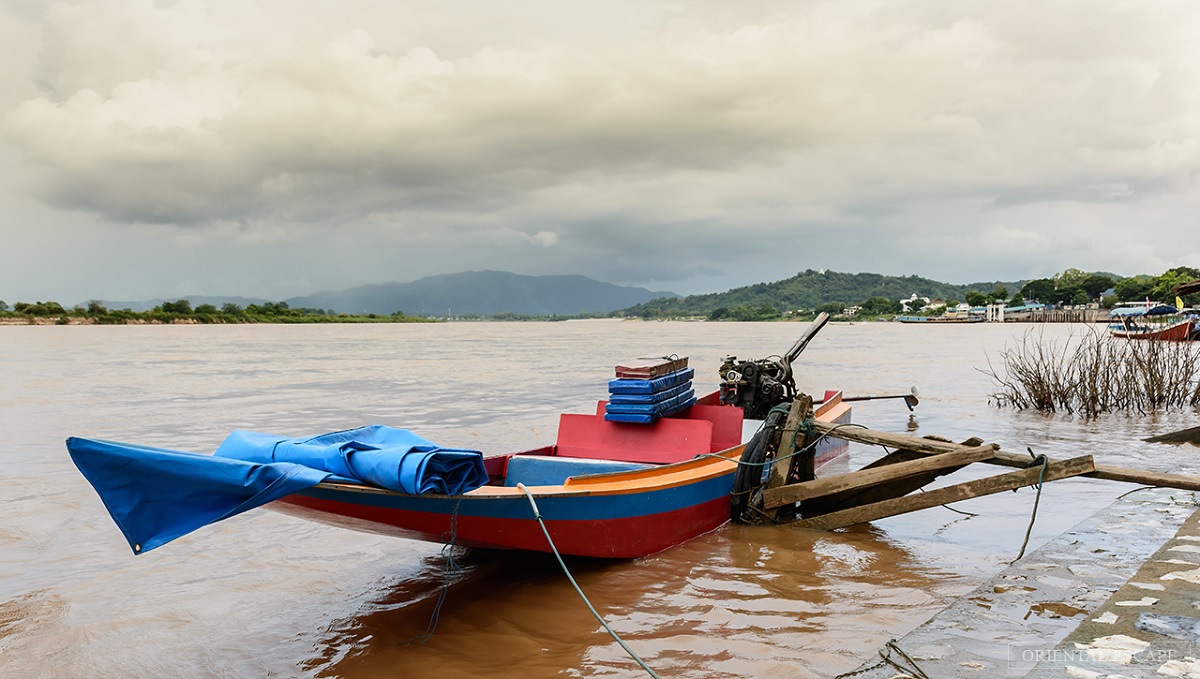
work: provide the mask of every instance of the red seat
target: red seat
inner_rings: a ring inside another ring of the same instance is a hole
[[[607,421],[600,415],[562,414],[560,420],[556,454],[560,456],[658,464],[681,462],[710,452],[713,438],[713,425],[711,421],[697,419],[665,418],[650,424],[632,424]]]
[[[680,414],[667,419],[679,419],[704,420],[712,423],[713,431],[708,452],[720,452],[741,444],[743,439],[743,426],[744,414],[741,408],[719,405],[695,405]],[[607,401],[599,401],[596,412],[598,417],[603,417]],[[637,424],[632,426],[644,427],[648,425]]]

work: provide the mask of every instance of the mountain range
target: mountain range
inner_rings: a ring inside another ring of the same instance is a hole
[[[808,309],[833,301],[852,305],[875,295],[900,300],[914,294],[923,297],[963,300],[970,289],[988,294],[998,287],[1005,287],[1009,296],[1019,290],[1025,281],[983,282],[964,285],[945,283],[917,276],[887,276],[879,274],[807,270],[787,279],[766,283],[758,283],[721,292],[682,297],[673,293],[609,284],[578,275],[530,276],[498,271],[474,271],[425,277],[415,281],[364,285],[338,291],[328,291],[282,300],[293,308],[323,309],[338,313],[390,315],[398,311],[411,315],[439,317],[486,316],[507,313],[530,316],[597,314],[616,312],[628,316],[673,316],[706,315],[720,308],[771,306],[777,310]],[[256,298],[195,295],[186,298],[192,305],[233,303],[243,307],[270,301]],[[107,308],[145,311],[172,300],[154,299],[131,302],[102,302]]]
[[[578,275],[529,276],[497,271],[472,271],[426,277],[414,281],[364,285],[338,291],[324,291],[311,295],[284,299],[289,307],[332,310],[337,313],[390,315],[397,311],[412,315],[447,317],[474,314],[485,316],[506,313],[535,316],[593,314],[604,314],[659,298],[677,298],[675,293],[609,284]],[[219,308],[227,302],[243,306],[265,303],[272,300],[254,298],[195,295],[185,297],[192,305],[211,304]],[[107,308],[146,311],[176,298],[133,301],[101,301]]]

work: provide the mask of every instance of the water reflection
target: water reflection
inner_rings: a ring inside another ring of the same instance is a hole
[[[853,666],[866,647],[883,643],[897,624],[911,627],[935,611],[941,593],[958,579],[954,574],[931,570],[881,531],[868,526],[833,533],[761,527],[730,526],[658,555],[623,563],[571,558],[567,564],[589,599],[625,641],[658,672],[677,677],[750,676],[827,676]],[[439,611],[444,569],[440,558],[428,559],[420,577],[386,585],[353,616],[333,623],[325,647],[304,665],[322,675],[361,678],[392,676],[398,666],[418,676],[602,676],[641,671],[588,613],[552,556],[473,551],[460,555],[461,572],[451,582]],[[437,631],[426,643],[412,643],[436,617]]]

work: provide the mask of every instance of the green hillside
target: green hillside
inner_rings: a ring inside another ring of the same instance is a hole
[[[717,309],[758,308],[769,306],[777,312],[795,311],[799,309],[810,310],[826,303],[857,304],[872,297],[885,297],[892,300],[907,299],[914,293],[921,297],[964,300],[968,290],[990,293],[998,286],[1004,286],[1010,295],[1020,289],[1023,282],[985,282],[962,285],[949,284],[913,275],[900,277],[869,273],[850,274],[832,271],[817,271],[809,269],[785,280],[768,283],[760,283],[723,292],[677,298],[660,298],[625,309],[621,313],[628,316],[654,317],[673,316],[707,316]]]

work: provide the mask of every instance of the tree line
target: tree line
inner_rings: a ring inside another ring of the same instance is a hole
[[[59,324],[78,322],[94,324],[169,323],[184,322],[206,324],[268,323],[336,323],[359,322],[432,322],[433,319],[406,315],[403,311],[398,310],[389,315],[367,314],[360,315],[340,314],[330,310],[291,307],[285,302],[267,302],[260,304],[249,304],[244,307],[228,302],[219,308],[211,304],[201,304],[193,307],[187,298],[170,302],[164,302],[148,311],[138,312],[128,309],[112,310],[96,300],[69,309],[54,301],[18,302],[11,307],[0,299],[0,317],[28,319],[31,323],[40,318],[56,318]]]

